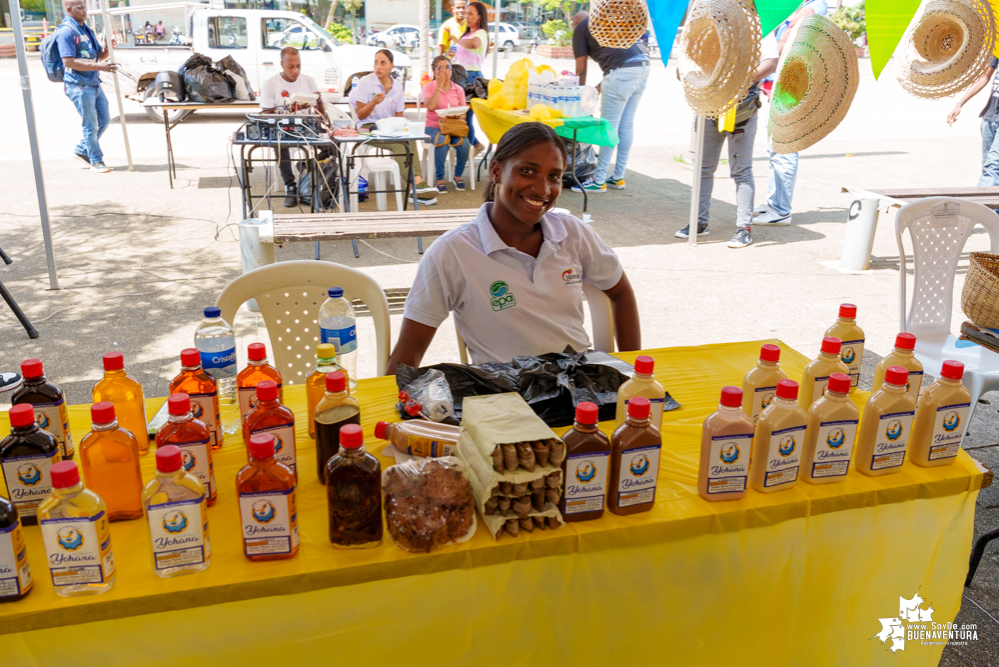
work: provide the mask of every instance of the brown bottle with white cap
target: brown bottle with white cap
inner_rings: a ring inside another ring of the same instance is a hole
[[[764,344],[761,348],[758,364],[744,376],[742,387],[743,410],[749,415],[755,427],[761,412],[770,405],[775,395],[777,382],[782,379],[787,379],[787,375],[778,365],[781,350],[777,344]]]
[[[727,386],[722,388],[719,408],[704,420],[702,427],[701,452],[698,479],[698,491],[701,497],[710,501],[735,500],[745,496],[748,487],[749,464],[754,434],[753,420],[743,410],[743,391],[737,387]]]
[[[955,461],[968,426],[968,419],[971,403],[971,395],[962,383],[964,364],[953,360],[944,360],[939,379],[927,388],[920,400],[916,413],[909,445],[909,458],[911,462],[924,467],[948,465]]]
[[[849,399],[850,377],[841,373],[834,373],[830,376],[825,394],[814,402],[807,412],[807,428],[802,450],[801,479],[812,484],[825,484],[844,480],[848,472],[857,433],[860,412],[858,407]]]
[[[885,381],[879,390],[872,393],[866,402],[858,435],[855,456],[856,469],[866,475],[876,476],[898,472],[903,464],[915,413],[915,401],[905,390],[908,374],[907,368],[891,366],[886,371]]]
[[[828,336],[823,338],[819,356],[805,367],[798,397],[798,402],[802,409],[807,411],[813,402],[823,394],[831,374],[837,372],[849,375],[849,369],[840,357],[842,344],[840,339]]]
[[[915,356],[914,351],[917,336],[906,332],[902,332],[897,335],[893,351],[877,363],[875,371],[872,393],[880,389],[884,381],[886,371],[889,366],[899,366],[908,369],[907,391],[914,401],[918,401],[923,373],[923,366]]]
[[[806,414],[795,401],[798,394],[798,383],[791,380],[779,380],[774,401],[760,416],[754,434],[750,482],[753,489],[762,493],[771,493],[792,488],[797,480],[801,453],[807,422]]]

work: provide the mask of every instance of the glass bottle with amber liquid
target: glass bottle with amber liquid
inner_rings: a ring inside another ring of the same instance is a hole
[[[175,445],[181,449],[184,469],[203,484],[207,492],[207,506],[214,505],[217,495],[217,484],[215,480],[210,434],[206,425],[193,417],[189,397],[185,394],[176,394],[168,397],[168,421],[158,431],[155,438],[157,449],[170,445]]]
[[[295,431],[295,417],[292,411],[279,402],[277,385],[273,381],[267,380],[257,384],[257,403],[245,417],[243,429],[245,440],[248,444],[254,435],[265,433],[273,437],[276,458],[281,463],[291,469],[297,481],[297,461]]]
[[[275,456],[275,438],[268,433],[251,435],[248,445],[249,463],[237,473],[236,483],[240,509],[244,553],[250,561],[280,560],[294,558],[299,548],[296,501],[296,479],[291,469],[277,460]]]
[[[33,581],[25,547],[24,533],[16,507],[4,497],[0,495],[0,603],[17,601],[28,595],[33,585]]]
[[[247,366],[238,373],[236,379],[241,421],[244,419],[256,402],[256,388],[259,383],[266,380],[273,380],[277,385],[280,399],[283,404],[283,395],[282,376],[276,368],[268,363],[266,347],[263,343],[253,343],[248,346],[248,359]]]
[[[119,424],[134,435],[137,441],[140,455],[145,455],[150,447],[142,384],[125,371],[122,352],[111,352],[102,356],[106,375],[93,388],[92,395],[94,403],[108,401],[114,404]]]
[[[317,474],[320,481],[326,484],[326,463],[339,451],[340,431],[345,425],[352,424],[360,425],[360,410],[358,401],[346,393],[347,380],[343,372],[337,371],[326,376],[326,394],[317,407],[315,412],[316,432]]]
[[[92,429],[80,442],[81,463],[87,487],[102,497],[106,503],[109,521],[130,520],[143,516],[142,496],[143,486],[140,466],[137,439],[129,431],[120,427],[116,419],[114,406],[109,401],[92,405],[91,412],[93,424]]]
[[[28,359],[21,363],[21,372],[24,384],[11,395],[11,405],[26,403],[33,405],[38,423],[40,428],[49,432],[54,436],[59,444],[61,457],[65,459],[72,459],[75,453],[70,427],[66,403],[63,391],[56,385],[48,381],[45,376],[42,361],[38,359]]]
[[[381,541],[383,533],[381,479],[381,465],[376,457],[366,452],[363,446],[363,432],[358,424],[347,424],[339,431],[340,441],[340,451],[330,459],[326,469],[329,518],[329,538],[334,546],[342,548],[363,548],[377,546]]]
[[[315,426],[314,417],[316,408],[325,394],[326,374],[343,370],[336,363],[336,350],[335,345],[328,343],[322,343],[316,346],[317,358],[315,369],[308,377],[306,381],[307,406],[309,436],[315,440]],[[349,393],[349,383],[346,391]]]
[[[218,383],[215,377],[203,369],[200,352],[193,347],[181,351],[181,372],[170,382],[169,395],[184,393],[190,397],[193,416],[205,423],[212,437],[211,448],[217,450],[223,446],[224,431],[220,415],[218,392]]]
[[[9,409],[10,435],[0,442],[0,460],[8,495],[20,514],[23,525],[37,525],[38,508],[51,492],[50,469],[61,460],[59,446],[54,436],[48,432],[39,428],[32,404],[20,404]]]

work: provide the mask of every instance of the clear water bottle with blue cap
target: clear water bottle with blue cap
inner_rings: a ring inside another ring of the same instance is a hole
[[[357,345],[355,314],[350,302],[345,298],[343,288],[335,286],[330,288],[328,292],[328,298],[321,306],[318,318],[321,342],[332,344],[336,347],[337,361],[339,366],[346,374],[352,390],[356,387]]]
[[[235,335],[233,329],[221,316],[221,308],[214,306],[204,308],[205,319],[198,327],[194,336],[194,344],[200,354],[203,369],[214,376],[218,382],[219,406],[223,427],[226,434],[234,434],[240,427],[240,416],[236,386],[237,364]]]

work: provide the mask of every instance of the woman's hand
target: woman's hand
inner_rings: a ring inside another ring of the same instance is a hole
[[[438,91],[440,89],[450,81],[451,77],[451,68],[443,66],[438,66],[437,70],[435,70],[435,80]]]
[[[376,106],[384,101],[385,97],[385,93],[377,93],[372,98],[371,102]]]

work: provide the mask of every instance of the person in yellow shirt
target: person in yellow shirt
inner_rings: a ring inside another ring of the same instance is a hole
[[[443,23],[440,28],[438,44],[436,48],[436,55],[446,55],[450,58],[453,57],[457,39],[461,38],[466,28],[465,18],[466,0],[452,0],[451,5],[451,9],[452,17]]]

